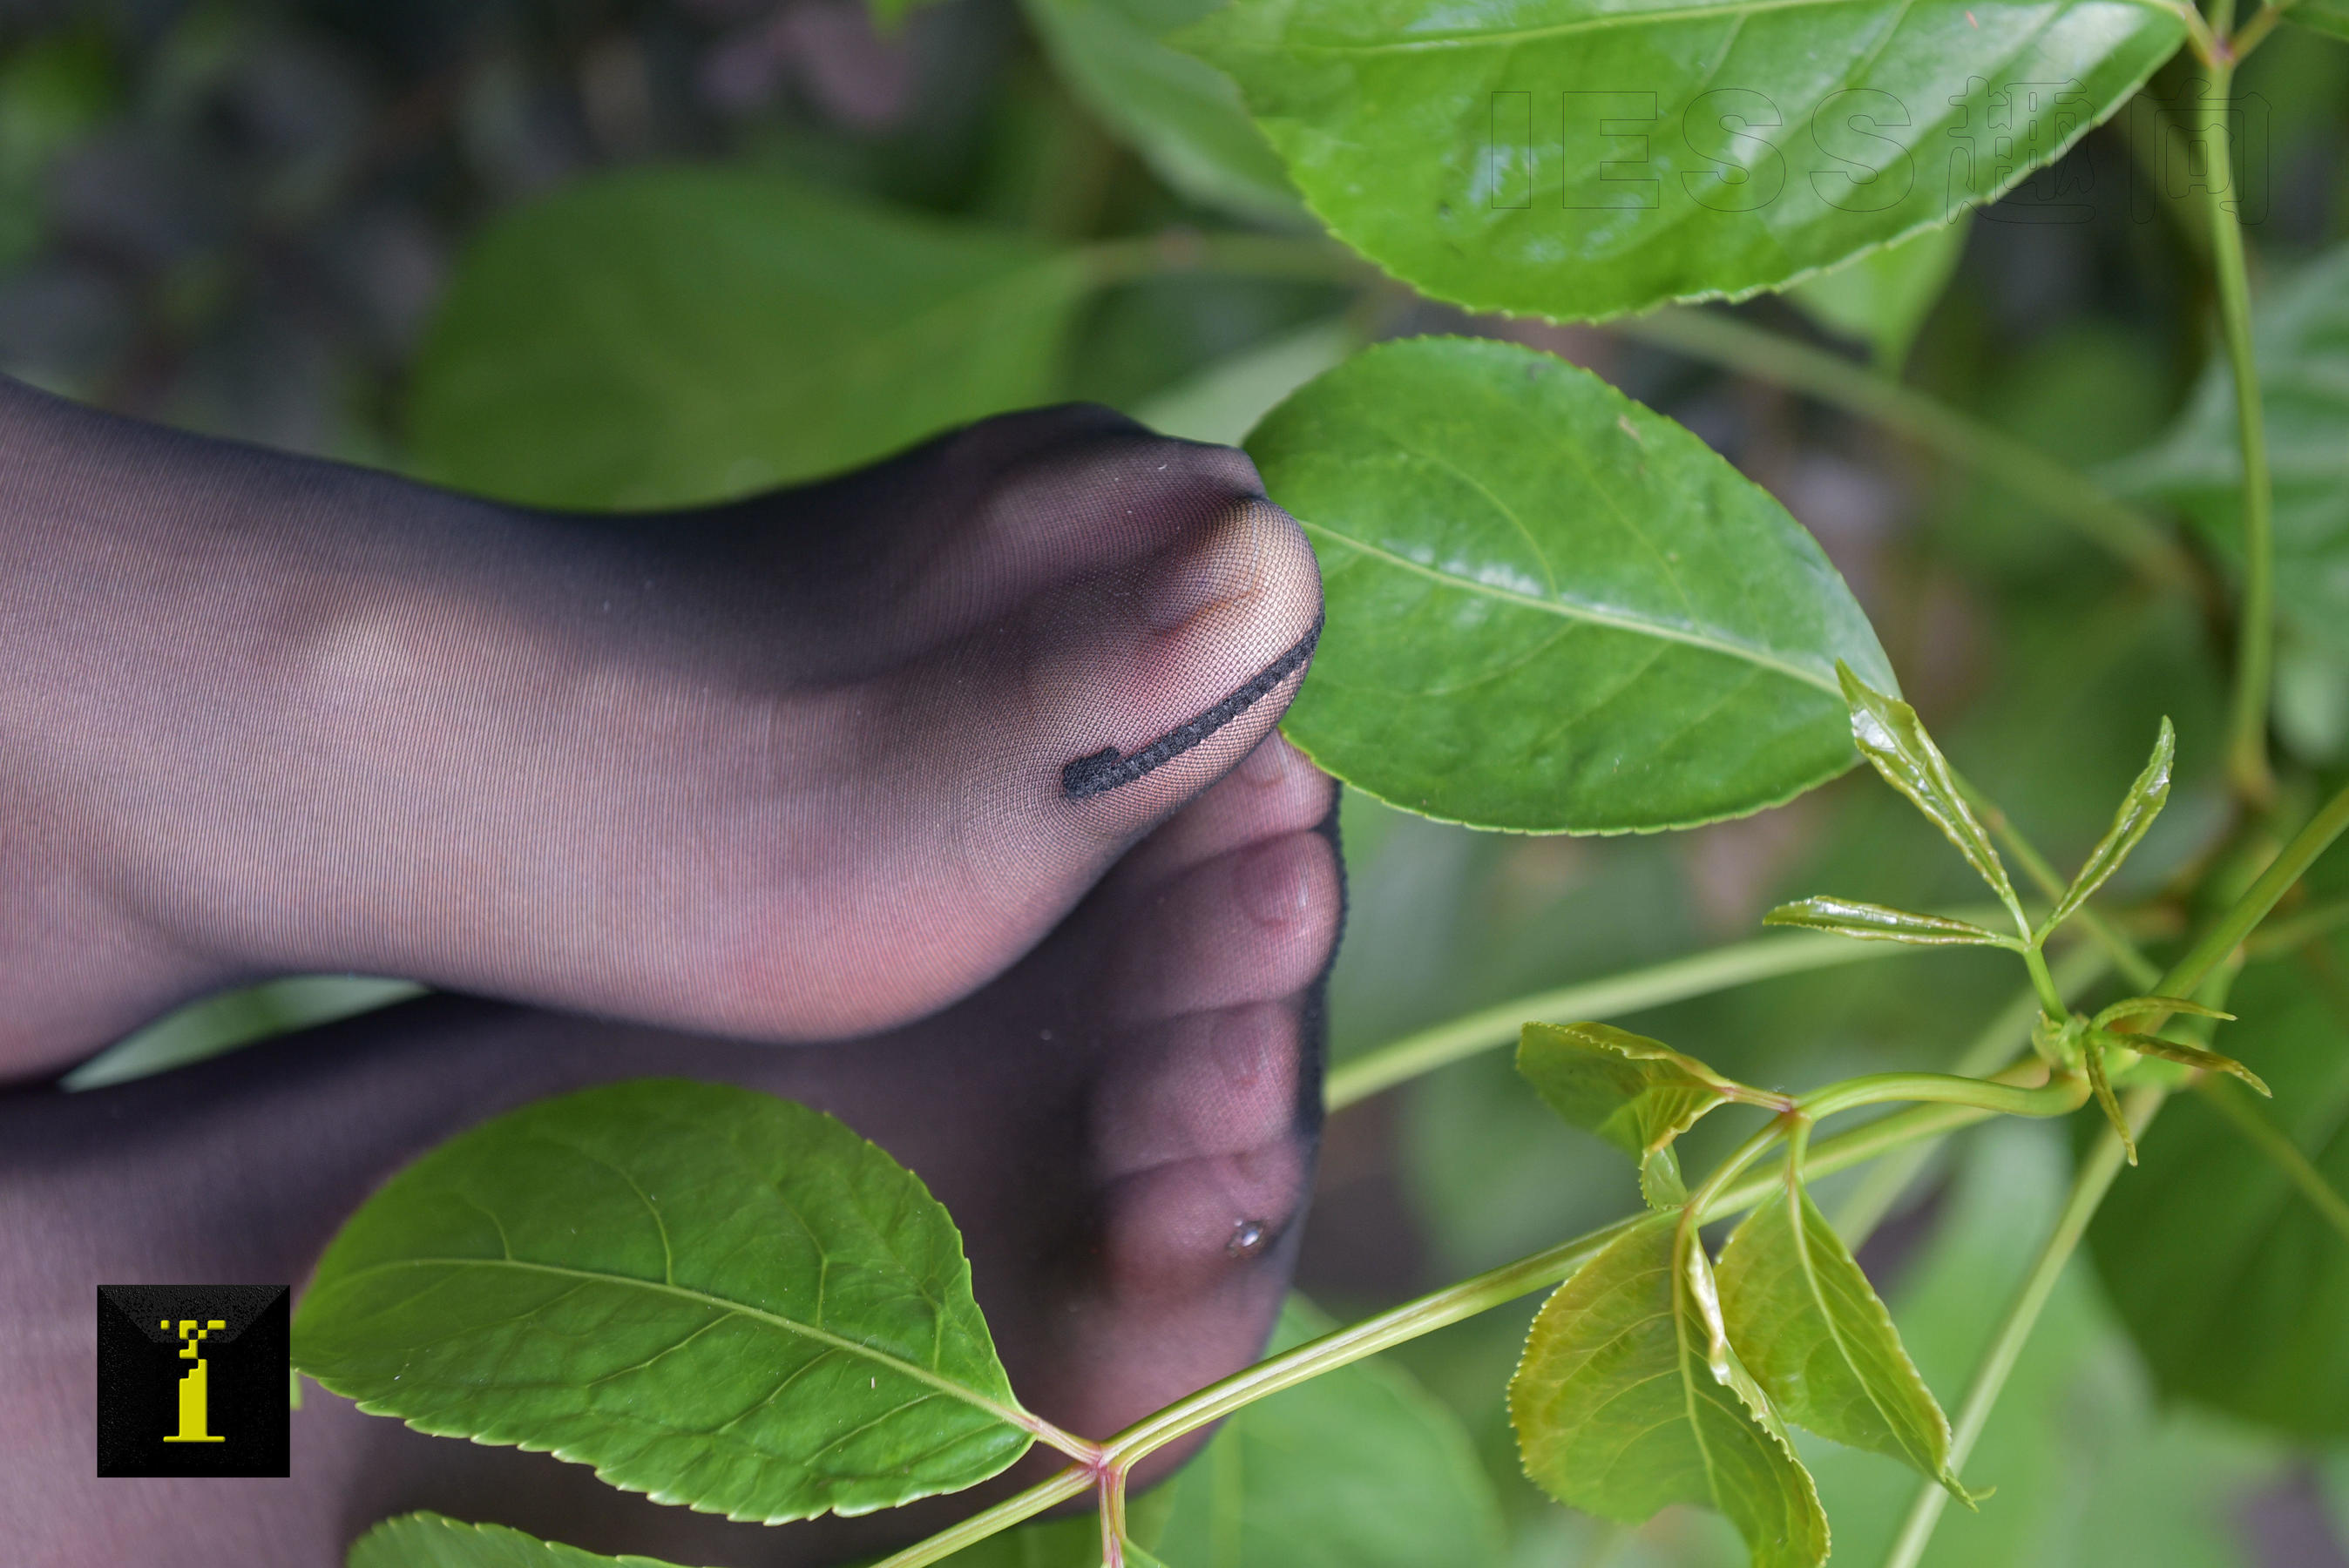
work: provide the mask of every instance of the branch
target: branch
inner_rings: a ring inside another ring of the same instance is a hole
[[[2251,336],[2251,307],[2243,240],[2235,203],[2228,196],[2234,184],[2227,114],[2234,67],[2230,57],[2211,67],[2201,108],[2213,172],[2206,182],[2214,266],[2223,331],[2235,391],[2243,470],[2241,506],[2244,580],[2230,717],[2228,769],[2238,794],[2255,806],[2265,806],[2274,791],[2267,748],[2273,647],[2274,572],[2272,535],[2272,488],[2266,450],[2261,395]],[[2233,11],[2232,0],[2214,0],[2213,25],[2224,30]]]
[[[1527,1018],[1606,1019],[1768,978],[1888,956],[1908,949],[1893,944],[1855,942],[1839,936],[1806,934],[1756,939],[1501,1003],[1406,1036],[1339,1065],[1328,1075],[1324,1102],[1334,1112],[1396,1084],[1516,1039]]]
[[[2107,1128],[2080,1168],[2064,1211],[1977,1373],[1953,1431],[1951,1467],[1961,1466],[1981,1431],[2055,1282],[2125,1161],[2127,1149],[2116,1130]],[[2214,967],[2232,956],[2240,943],[2349,822],[2349,789],[2343,789],[2284,847],[2258,879],[2160,980],[2158,995],[2183,997],[2191,995]],[[1942,1511],[1948,1495],[1938,1484],[1921,1487],[1885,1568],[1916,1568]],[[2124,1114],[2134,1136],[2141,1137],[2168,1096],[2166,1089],[2147,1087],[2130,1093]]]
[[[1959,778],[1959,788],[1970,805],[2050,901],[2060,901],[2067,886],[2044,855],[2003,811],[1966,779]],[[2097,912],[2084,904],[2071,917],[2106,952],[2129,983],[2142,988],[2155,985],[2159,970],[2126,935]]]
[[[1095,1488],[1094,1473],[1089,1466],[1072,1466],[1001,1502],[908,1547],[874,1564],[873,1568],[923,1568]]]
[[[1962,1468],[2054,1287],[2123,1163],[2124,1147],[2118,1135],[2108,1127],[2080,1168],[2060,1216],[1975,1375],[1953,1427],[1949,1465],[1952,1471]],[[1921,1488],[1886,1562],[1886,1568],[1917,1568],[1947,1502],[1949,1493],[1937,1481]],[[2140,1137],[2165,1098],[2160,1090],[2140,1090],[2130,1095],[2127,1114],[2132,1130]]]
[[[2199,592],[2200,581],[2191,561],[2150,516],[2108,495],[2085,477],[2032,448],[1920,392],[1798,340],[1756,328],[1716,310],[1670,309],[1613,325],[1631,336],[1800,392],[1858,418],[1899,431],[1950,459],[1982,474],[2072,525],[2156,584]]]
[[[2187,996],[2212,969],[2234,951],[2307,870],[2349,825],[2349,787],[2335,794],[2281,851],[2243,894],[2168,972],[2156,989],[2158,995]]]
[[[1129,1428],[1104,1445],[1109,1463],[1130,1465],[1154,1449],[1273,1393],[1557,1283],[1631,1228],[1657,1218],[1642,1212],[1390,1310],[1278,1355],[1199,1391]],[[1815,1179],[1853,1167],[1913,1142],[1939,1137],[1987,1119],[1993,1113],[1972,1106],[1929,1105],[1887,1116],[1843,1135],[1810,1145],[1804,1163],[1806,1175]],[[1775,1168],[1751,1175],[1723,1191],[1702,1212],[1702,1224],[1742,1212],[1778,1192],[1784,1177]]]
[[[1930,1155],[1934,1143],[1925,1142],[1895,1151],[1868,1171],[1840,1205],[1831,1223],[1849,1249],[1857,1252],[1917,1176]],[[2034,986],[2026,986],[1984,1026],[1952,1065],[1951,1071],[1968,1077],[1983,1077],[2027,1046],[2032,1028],[2042,1009]],[[2109,966],[2109,957],[2092,947],[2078,947],[2064,954],[2053,966],[2056,987],[2068,999],[2102,978]]]

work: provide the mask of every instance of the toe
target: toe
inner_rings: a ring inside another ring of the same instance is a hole
[[[1318,832],[1305,830],[1252,844],[1190,869],[1140,902],[1119,934],[1102,969],[1099,992],[1105,1018],[1126,1026],[1145,1026],[1188,1014],[1293,997],[1324,969],[1336,938],[1339,920],[1338,867],[1330,842]]]
[[[915,533],[885,578],[892,583],[886,618],[922,629],[935,642],[959,635],[1055,588],[1150,558],[1213,526],[1235,503],[1263,495],[1253,462],[1235,449],[1162,438],[1110,408],[1071,405],[994,418],[945,438],[876,472],[871,483],[903,494],[914,511],[938,520],[936,528]]]
[[[1299,1099],[1303,1066],[1298,1009],[1289,1002],[1250,1005],[1177,1018],[1120,1043],[1121,1068],[1100,1086],[1092,1105],[1092,1131],[1102,1176],[1114,1180],[1204,1157],[1241,1156],[1276,1144],[1294,1134],[1304,1118]]]
[[[1211,526],[1195,530],[1091,607],[1092,634],[1056,640],[1033,671],[1035,709],[1051,762],[1056,825],[1070,839],[1123,843],[1233,767],[1268,733],[1300,683],[1319,624],[1321,587],[1311,551],[1296,521],[1267,500],[1237,500]]]
[[[1250,844],[1319,826],[1329,817],[1336,802],[1337,785],[1277,732],[1268,735],[1240,764],[1129,853],[1103,886],[1106,894],[1123,901],[1145,892],[1197,866]]]

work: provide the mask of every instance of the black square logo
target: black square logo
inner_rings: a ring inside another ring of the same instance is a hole
[[[99,1477],[287,1477],[290,1472],[289,1290],[286,1285],[100,1285],[97,1292],[97,1472]]]

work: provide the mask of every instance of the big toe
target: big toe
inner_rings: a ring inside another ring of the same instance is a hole
[[[1239,763],[1273,728],[1303,678],[1318,635],[1322,599],[1315,560],[1297,522],[1261,496],[1236,495],[1148,552],[1061,583],[922,662],[858,717],[863,730],[888,744],[859,762],[870,780],[857,799],[895,793],[907,826],[892,871],[864,879],[827,939],[795,956],[763,949],[756,967],[796,966],[787,988],[803,998],[838,990],[844,999],[827,1019],[833,1033],[885,1025],[931,1011],[998,975],[1064,916],[1128,847]],[[858,1009],[877,995],[892,1006]]]

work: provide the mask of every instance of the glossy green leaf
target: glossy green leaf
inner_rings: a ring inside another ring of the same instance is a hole
[[[1509,1390],[1509,1408],[1527,1475],[1557,1501],[1605,1518],[1638,1524],[1671,1503],[1693,1503],[1725,1514],[1746,1542],[1754,1568],[1812,1568],[1827,1555],[1828,1528],[1810,1480],[1766,1401],[1730,1349],[1720,1351],[1721,1376],[1712,1366],[1712,1332],[1700,1304],[1702,1253],[1676,1257],[1676,1221],[1661,1215],[1619,1237],[1558,1289],[1537,1315]]]
[[[1933,822],[2020,920],[2019,903],[2003,864],[1989,836],[1964,800],[1946,761],[1909,706],[1875,688],[1847,667],[1838,667],[1843,691],[1848,703],[1852,736],[1859,750],[1878,773]]]
[[[511,500],[588,509],[689,504],[843,469],[978,417],[1050,400],[1057,393],[1064,334],[1088,284],[1079,262],[1016,235],[860,204],[750,169],[677,168],[636,170],[578,183],[494,223],[475,242],[453,281],[415,372],[409,416],[413,461],[424,477]]]
[[[2094,1257],[2111,1297],[2164,1391],[2307,1439],[2339,1441],[2349,1432],[2349,1240],[2282,1167],[2199,1094],[2174,1095],[2143,1140],[2141,1169],[2116,1184],[2089,1231]],[[2271,1106],[2236,1096],[2240,1107],[2264,1119],[2337,1194],[2349,1191],[2349,1033],[2340,999],[2296,962],[2248,967],[2234,985],[2229,1004],[2243,1019],[2228,1029],[2230,1042],[2274,1089]]]
[[[1897,1459],[1971,1502],[1950,1468],[1951,1430],[1946,1418],[1905,1351],[1883,1303],[1800,1182],[1788,1181],[1779,1196],[1758,1206],[1735,1230],[1721,1256],[1718,1271],[1723,1312],[1730,1338],[1742,1351],[1745,1365],[1785,1420],[1839,1442]]]
[[[1971,226],[1968,215],[1929,230],[1793,285],[1785,297],[1828,330],[1868,345],[1878,367],[1896,374],[1908,357],[1909,346],[1958,267]]]
[[[2255,301],[2253,327],[2274,500],[2273,533],[2277,603],[2297,632],[2338,661],[2349,660],[2349,248],[2344,244],[2333,249]],[[2181,509],[2231,554],[2240,555],[2240,456],[2231,378],[2223,352],[2213,352],[2185,415],[2151,449],[2106,469],[2105,478],[2126,493],[2168,501]]]
[[[1787,284],[1864,251],[1919,232],[2011,188],[2113,112],[2183,40],[2182,26],[2162,8],[2112,0],[1826,0],[1795,6],[1719,0],[1661,6],[1613,0],[1506,0],[1467,7],[1416,0],[1239,0],[1174,40],[1229,71],[1313,211],[1350,244],[1426,294],[1477,309],[1592,320],[1675,300],[1743,295]]]
[[[2107,832],[2095,847],[2082,869],[2038,929],[2044,935],[2079,908],[2119,867],[2145,835],[2168,799],[2175,755],[2175,730],[2167,717],[2162,720],[2151,756],[2125,797]]]
[[[346,1568],[672,1568],[659,1560],[631,1554],[614,1558],[557,1542],[543,1542],[517,1530],[496,1524],[471,1524],[425,1511],[383,1521],[351,1546]]]
[[[1492,828],[1590,832],[1649,830],[1743,814],[1787,799],[1849,767],[1852,754],[1833,667],[1839,656],[1889,683],[1889,667],[1861,610],[1813,539],[1774,500],[1681,428],[1565,362],[1508,343],[1421,337],[1374,347],[1309,384],[1269,414],[1247,442],[1272,496],[1302,521],[1323,572],[1329,617],[1312,673],[1285,722],[1286,733],[1325,768],[1378,798],[1423,814]]]
[[[324,1257],[293,1324],[294,1362],[323,1386],[427,1432],[554,1451],[620,1487],[735,1518],[772,1522],[870,1511],[975,1484],[1010,1465],[1031,1440],[974,1299],[957,1232],[916,1177],[833,1118],[771,1097],[724,1086],[652,1078],[594,1088],[526,1107],[450,1140],[398,1173],[344,1227]]]
[[[1226,1421],[1211,1445],[1170,1483],[1174,1495],[1166,1523],[1155,1538],[1136,1529],[1149,1551],[1173,1568],[1494,1568],[1505,1556],[1500,1506],[1460,1420],[1400,1368],[1373,1357],[1244,1408]],[[1330,1331],[1335,1325],[1302,1300],[1290,1298],[1270,1348],[1287,1349]]]
[[[2232,1076],[2263,1097],[2272,1098],[2272,1092],[2262,1079],[2243,1064],[2226,1055],[2142,1034],[2111,1034],[2106,1037],[2141,1055],[2151,1056],[2203,1070]]]
[[[1564,1120],[1595,1133],[1639,1159],[1666,1152],[1673,1140],[1713,1109],[1735,1099],[1762,1098],[1756,1092],[1723,1077],[1705,1065],[1653,1040],[1602,1023],[1586,1022],[1559,1025],[1530,1021],[1523,1026],[1516,1059],[1517,1070]]]
[[[1254,218],[1295,223],[1306,217],[1279,158],[1247,115],[1235,83],[1215,67],[1159,42],[1160,35],[1196,21],[1219,0],[1023,0],[1023,9],[1062,78],[1082,102],[1137,150],[1157,174],[1175,190],[1201,202]]]
[[[1867,940],[1886,940],[1929,945],[1967,944],[2014,947],[2018,940],[1961,920],[1892,908],[1829,895],[1818,895],[1775,907],[1764,915],[1764,924],[1805,927]]]

